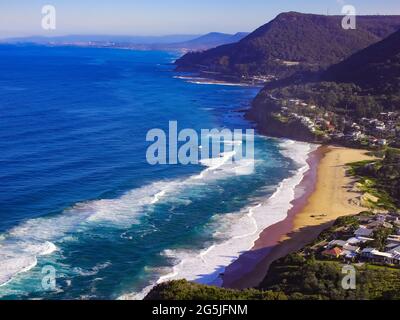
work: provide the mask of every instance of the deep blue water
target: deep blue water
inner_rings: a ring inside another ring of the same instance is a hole
[[[200,165],[179,165],[151,166],[146,161],[146,133],[153,128],[168,129],[168,121],[177,120],[179,128],[251,128],[237,110],[247,107],[259,88],[193,84],[177,78],[171,63],[177,56],[173,53],[84,48],[25,46],[0,46],[0,280],[12,280],[0,287],[0,298],[50,298],[54,299],[103,298],[116,298],[125,293],[139,291],[154,282],[180,260],[164,253],[173,250],[189,252],[209,247],[213,243],[225,240],[223,231],[218,232],[224,215],[238,213],[260,197],[271,194],[294,166],[293,162],[282,155],[277,141],[256,137],[256,172],[250,175],[216,174],[195,181],[191,178],[206,169]],[[56,290],[47,291],[42,288],[42,266],[53,266],[56,271]],[[50,254],[42,254],[52,248],[51,243],[58,249]],[[155,202],[153,197],[161,192],[162,197]]]

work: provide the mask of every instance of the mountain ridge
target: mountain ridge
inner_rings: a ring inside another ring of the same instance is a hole
[[[400,16],[357,16],[357,30],[343,30],[341,24],[343,16],[328,16],[289,12],[280,14],[274,19],[260,27],[238,42],[222,46],[202,52],[188,53],[176,61],[177,71],[209,71],[238,76],[273,75],[280,78],[289,76],[299,71],[318,70],[323,69],[334,63],[340,62],[352,54],[377,42],[400,28]]]
[[[364,49],[354,54],[345,60],[337,64],[330,66],[321,76],[321,81],[330,81],[346,83],[353,83],[359,86],[365,90],[368,90],[374,93],[391,94],[400,92],[400,29],[383,40]]]

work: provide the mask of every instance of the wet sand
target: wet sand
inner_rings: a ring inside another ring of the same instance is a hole
[[[325,229],[331,225],[339,216],[352,215],[361,212],[364,208],[355,204],[353,200],[361,195],[352,190],[354,180],[346,175],[346,164],[353,162],[371,159],[364,150],[328,146],[324,146],[310,154],[308,161],[310,168],[301,182],[296,188],[296,199],[291,202],[293,206],[286,219],[265,229],[251,250],[242,254],[236,261],[226,268],[223,280],[224,287],[241,289],[258,286],[265,276],[271,263],[276,260],[300,249],[312,241]]]

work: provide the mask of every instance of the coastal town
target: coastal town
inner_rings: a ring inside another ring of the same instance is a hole
[[[369,263],[390,266],[400,267],[400,215],[395,212],[378,214],[374,214],[370,212],[366,212],[357,216],[349,217],[346,225],[340,225],[332,231],[321,237],[320,241],[311,246],[306,251],[307,255],[312,254],[321,259],[330,259],[339,260],[348,263]]]
[[[275,119],[283,123],[296,122],[305,127],[320,140],[325,142],[336,143],[348,146],[370,148],[379,148],[387,146],[396,147],[400,147],[400,114],[398,111],[386,112],[381,112],[377,117],[371,118],[363,117],[357,120],[346,116],[342,116],[331,111],[327,111],[314,104],[308,103],[300,99],[280,99],[270,96],[272,100],[279,101],[280,109],[272,114]]]

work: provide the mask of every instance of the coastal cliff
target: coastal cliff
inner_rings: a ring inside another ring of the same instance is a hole
[[[245,117],[249,120],[255,122],[257,128],[260,133],[268,136],[280,138],[286,138],[301,141],[316,143],[322,143],[325,141],[324,137],[312,132],[311,130],[298,119],[286,119],[278,115],[280,108],[277,104],[277,101],[272,98],[267,96],[265,91],[261,91],[259,95],[255,99],[252,104],[252,106],[246,113]]]

